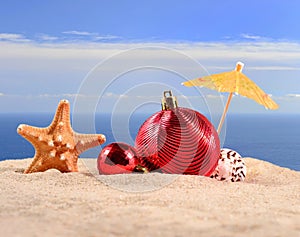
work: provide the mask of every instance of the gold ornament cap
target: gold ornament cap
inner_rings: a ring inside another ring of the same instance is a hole
[[[166,91],[163,92],[163,97],[161,101],[162,110],[170,110],[174,109],[178,107],[177,100],[177,98],[176,97],[172,95],[172,91],[170,90]]]

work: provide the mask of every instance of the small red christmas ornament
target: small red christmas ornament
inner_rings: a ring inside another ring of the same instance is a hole
[[[97,164],[99,172],[99,174],[112,174],[131,173],[137,169],[138,168],[139,160],[137,157],[135,148],[125,143],[111,143],[102,149],[102,150],[98,157]]]
[[[198,112],[191,109],[178,107],[176,98],[173,96],[171,91],[165,91],[162,101],[162,110],[154,114],[147,119],[140,128],[136,138],[135,146],[142,166],[146,167],[150,171],[156,170],[164,173],[179,174],[203,175],[208,176],[215,170],[219,159],[220,151],[220,143],[218,135],[215,129],[206,117]]]

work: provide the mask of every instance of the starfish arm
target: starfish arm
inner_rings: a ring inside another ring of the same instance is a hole
[[[105,136],[101,134],[84,134],[74,133],[74,137],[76,145],[76,149],[78,153],[79,154],[93,147],[103,144],[106,140]]]
[[[32,162],[28,168],[23,172],[26,174],[36,172],[42,171],[41,168],[41,163],[40,165],[41,159],[39,156],[35,156]]]
[[[48,129],[49,131],[47,132],[52,133],[55,129],[59,128],[63,128],[65,130],[70,130],[71,132],[70,114],[70,105],[68,100],[61,100],[57,108],[55,115],[51,124],[49,125]]]
[[[46,133],[44,132],[48,129],[46,128],[40,128],[23,124],[20,124],[17,129],[17,133],[23,137],[27,140],[33,145],[36,150],[36,153],[39,153],[40,148],[43,146],[48,145],[46,144],[49,139]]]

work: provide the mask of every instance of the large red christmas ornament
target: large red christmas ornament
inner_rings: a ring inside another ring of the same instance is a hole
[[[102,150],[98,157],[97,164],[99,172],[99,174],[113,174],[130,173],[134,171],[138,165],[139,161],[136,155],[136,151],[135,148],[125,143],[111,143],[102,149]]]
[[[164,173],[202,175],[209,176],[215,169],[217,165],[220,153],[220,144],[218,134],[213,126],[206,117],[198,112],[191,109],[178,107],[177,102],[171,91],[165,91],[162,101],[162,110],[154,114],[147,119],[140,128],[136,138],[135,144],[141,164],[146,167],[150,171],[156,170]],[[167,97],[168,92],[169,96]]]

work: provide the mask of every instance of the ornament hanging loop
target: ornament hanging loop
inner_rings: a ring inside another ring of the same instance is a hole
[[[166,91],[163,92],[163,97],[161,101],[162,110],[171,110],[177,108],[178,106],[176,97],[172,95],[172,91],[170,90]]]

